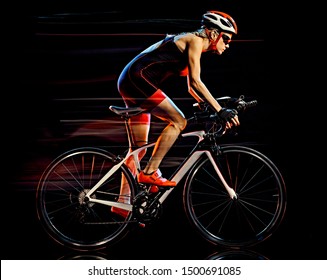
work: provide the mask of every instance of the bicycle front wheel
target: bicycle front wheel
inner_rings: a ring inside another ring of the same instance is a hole
[[[97,203],[91,203],[84,200],[85,196],[96,183],[116,164],[114,156],[110,153],[101,149],[91,148],[82,148],[67,152],[56,159],[49,165],[43,174],[39,182],[36,195],[37,211],[38,217],[48,234],[55,240],[61,244],[74,249],[83,250],[92,250],[99,249],[122,238],[128,231],[128,223],[131,218],[131,213],[126,219],[110,211],[112,207]],[[103,183],[91,197],[111,201],[117,201],[120,191],[122,176],[126,176],[125,177],[130,189],[131,202],[135,193],[135,181],[131,173],[125,165],[123,164],[112,176]]]
[[[228,246],[248,246],[256,244],[268,238],[276,230],[283,218],[286,208],[286,190],[283,178],[279,170],[271,160],[258,151],[248,147],[240,146],[221,146],[221,153],[216,159],[217,164],[228,185],[233,188],[237,195],[237,199],[231,199],[210,161],[207,157],[203,157],[193,168],[186,179],[183,198],[186,214],[191,223],[204,238],[213,243]]]

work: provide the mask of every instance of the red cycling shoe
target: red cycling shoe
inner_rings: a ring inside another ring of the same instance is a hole
[[[176,186],[176,182],[174,181],[170,181],[162,177],[162,174],[160,170],[158,169],[151,174],[146,174],[142,171],[138,174],[137,178],[139,183],[149,184],[158,186],[167,187],[172,187]]]

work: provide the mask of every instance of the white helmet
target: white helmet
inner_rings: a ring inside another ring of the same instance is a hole
[[[209,11],[202,15],[202,22],[201,20],[202,25],[208,28],[215,28],[221,31],[229,33],[237,34],[237,26],[235,22],[232,17],[225,13],[217,11]]]

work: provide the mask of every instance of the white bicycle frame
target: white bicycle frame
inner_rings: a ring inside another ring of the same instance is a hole
[[[147,144],[138,148],[133,151],[130,149],[122,160],[111,168],[90,190],[86,195],[89,202],[94,203],[99,203],[104,205],[117,207],[125,210],[132,211],[133,205],[127,203],[110,201],[94,198],[93,199],[92,194],[122,166],[127,159],[131,156],[134,158],[135,164],[137,168],[138,173],[140,169],[140,163],[138,159],[139,153],[145,149],[155,146],[155,142],[152,143]],[[200,150],[192,153],[188,160],[180,165],[177,171],[171,180],[176,182],[177,184],[181,181],[184,176],[191,168],[204,153],[209,159],[229,195],[232,200],[237,197],[234,189],[229,186],[225,180],[211,154],[208,150]],[[182,137],[190,137],[194,136],[198,137],[198,143],[204,139],[205,132],[202,130],[198,131],[195,131],[182,134]],[[168,196],[174,188],[169,188],[159,199],[161,204]]]

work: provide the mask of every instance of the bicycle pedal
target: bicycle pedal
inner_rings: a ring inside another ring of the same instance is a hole
[[[139,226],[142,228],[145,228],[145,223],[143,223],[139,222]]]
[[[149,193],[155,193],[159,192],[159,187],[155,185],[151,185],[149,189]]]
[[[160,186],[152,185],[149,189],[149,193],[158,193],[159,191],[164,192],[174,187]]]

